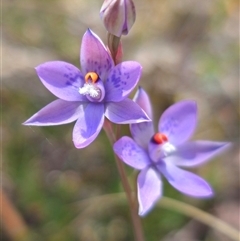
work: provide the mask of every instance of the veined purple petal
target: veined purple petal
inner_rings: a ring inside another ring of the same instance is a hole
[[[86,97],[79,94],[78,90],[84,83],[83,76],[79,69],[71,64],[61,61],[50,61],[52,62],[47,62],[36,67],[36,71],[40,79],[45,87],[52,93],[59,98],[68,101],[85,101]]]
[[[178,146],[177,151],[173,153],[167,157],[165,159],[166,162],[171,162],[178,166],[189,167],[194,167],[204,163],[208,161],[216,156],[220,154],[228,148],[230,147],[230,143],[224,142],[202,141],[195,141],[193,142],[189,142],[185,143],[180,146]]]
[[[119,64],[113,68],[109,75],[105,84],[105,88],[106,92],[105,100],[106,102],[111,101],[118,102],[124,99],[134,88],[137,84],[140,78],[142,68],[140,64],[134,61],[127,61]]]
[[[146,168],[139,173],[137,181],[138,192],[139,210],[139,215],[142,216],[146,215],[153,207],[157,201],[161,198],[162,194],[162,182],[160,176],[161,175],[152,168]]]
[[[139,107],[136,103],[129,99],[124,99],[123,101],[119,102],[111,102],[105,103],[105,115],[108,119],[114,123],[119,124],[142,123],[140,122],[150,121],[150,120],[143,110]]]
[[[74,127],[73,132],[73,141],[76,148],[83,148],[87,146],[93,141],[94,141],[97,136],[101,130],[104,120],[104,105],[99,103],[95,104],[96,103],[90,103],[82,105],[82,111]]]
[[[158,165],[157,166],[159,170],[166,178],[171,185],[179,191],[185,194],[196,197],[209,197],[213,195],[213,192],[211,188],[207,182],[203,179],[196,175],[192,173],[179,168],[170,162],[163,162]]]
[[[88,29],[84,35],[82,39],[82,43],[81,47],[80,58],[81,66],[83,74],[85,75],[89,72],[95,72],[99,75],[103,82],[104,81],[105,81],[110,71],[114,66],[113,60],[112,59],[106,48],[99,37],[93,32],[89,29]]]
[[[147,152],[144,150],[133,141],[134,140],[129,137],[125,136],[121,138],[116,142],[115,143],[113,147],[114,151],[120,159],[126,163],[127,164],[136,169],[140,170],[144,168],[150,164],[151,163],[149,158]]]
[[[182,143],[183,143],[190,138],[194,131],[196,127],[197,119],[197,107],[196,102],[192,101],[181,101],[171,106],[164,112],[159,121],[158,128],[160,133],[161,133],[165,134],[168,138],[170,143],[174,145],[178,145]]]
[[[59,99],[57,99],[46,106],[39,111],[30,118],[25,122],[23,123],[24,125],[39,126],[48,126],[65,124],[70,123],[74,121],[78,118],[81,113],[81,103],[79,102],[72,102],[66,101]]]

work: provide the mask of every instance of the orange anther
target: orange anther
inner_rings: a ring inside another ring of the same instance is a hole
[[[166,135],[161,133],[157,133],[153,136],[153,140],[158,144],[162,144],[168,141],[168,139]]]
[[[85,80],[87,84],[90,80],[92,83],[96,83],[99,77],[98,74],[97,74],[94,72],[88,72],[85,76]]]

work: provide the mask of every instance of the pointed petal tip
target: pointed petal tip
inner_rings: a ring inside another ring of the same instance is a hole
[[[233,146],[233,143],[229,142],[222,142],[222,147],[229,148]]]
[[[29,118],[29,119],[22,123],[22,125],[27,126],[39,126],[41,125],[37,122],[31,121],[32,117]]]
[[[34,67],[34,68],[36,72],[40,71],[42,67],[45,67],[49,64],[51,64],[55,62],[55,63],[58,62],[62,62],[57,60],[54,61],[55,60],[51,61],[44,62]]]
[[[144,210],[140,210],[140,207],[139,210],[138,215],[141,217],[145,217],[146,216],[148,212],[144,212]]]
[[[207,199],[209,199],[213,197],[214,196],[214,192],[212,188],[211,189],[210,185],[208,189],[206,189],[200,193],[200,192],[197,194],[191,194],[183,192],[182,192],[179,190],[181,193],[191,198]]]
[[[41,64],[37,65],[39,66],[34,67],[34,68],[36,72],[38,76],[41,69],[41,67],[45,64],[43,63]]]
[[[205,182],[209,185],[205,188],[205,191],[200,194],[199,192],[199,196],[194,196],[198,198],[205,199],[212,198],[214,195],[214,191],[210,185],[207,183],[209,182]]]
[[[90,35],[94,35],[94,32],[89,28],[88,27],[84,35],[89,34]]]
[[[28,125],[28,122],[26,121],[20,124],[27,126],[25,125]]]
[[[92,30],[89,28],[88,27],[86,32],[92,33]]]
[[[91,137],[82,142],[77,142],[79,141],[74,140],[74,138],[72,139],[74,146],[78,149],[82,149],[89,146],[97,137],[99,135],[94,135],[96,136],[91,136]]]
[[[195,191],[191,193],[187,192],[182,191],[184,190],[179,190],[178,188],[178,192],[179,191],[185,195],[193,198],[206,199],[212,198],[214,196],[214,192],[210,185],[205,181],[205,187],[198,190],[198,192]]]
[[[219,144],[218,153],[216,154],[221,154],[221,153],[226,151],[233,147],[233,143],[229,142],[220,142]]]
[[[74,146],[78,149],[82,149],[86,147],[90,144],[90,142],[80,143],[78,143],[73,140],[73,142]]]
[[[144,208],[140,206],[139,207],[138,215],[143,218],[144,217],[145,217],[151,212],[154,207],[156,203],[156,202],[152,205],[153,206],[149,208],[144,210]]]

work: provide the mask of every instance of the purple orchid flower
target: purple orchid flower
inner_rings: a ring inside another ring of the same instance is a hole
[[[68,63],[60,61],[55,61],[49,62],[39,65],[36,69],[38,75],[45,87],[57,97],[59,98],[46,106],[26,121],[24,125],[46,126],[66,124],[77,120],[73,130],[73,141],[76,148],[83,148],[89,145],[98,135],[103,125],[105,115],[110,121],[119,124],[141,123],[139,122],[149,121],[148,117],[138,104],[128,98],[127,97],[137,84],[140,77],[142,68],[139,63],[132,61],[123,62],[115,66],[113,61],[109,53],[99,37],[90,30],[87,30],[82,39],[81,52],[80,59],[82,71]]]
[[[147,214],[162,195],[162,185],[161,174],[165,177],[170,184],[179,191],[190,196],[202,198],[212,196],[213,192],[208,183],[197,175],[177,167],[193,167],[204,163],[223,151],[231,144],[224,142],[202,141],[188,141],[196,128],[197,118],[197,107],[195,101],[180,101],[167,109],[160,118],[158,125],[158,131],[155,135],[152,122],[148,122],[137,124],[131,124],[130,129],[133,139],[129,137],[125,136],[118,140],[114,145],[114,151],[123,162],[140,171],[137,181],[139,208],[139,215],[143,216]],[[136,94],[134,99],[145,111],[152,118],[151,104],[148,97],[144,90],[140,88]]]

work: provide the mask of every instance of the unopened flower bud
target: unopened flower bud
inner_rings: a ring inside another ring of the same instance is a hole
[[[132,0],[105,0],[102,6],[100,11],[100,15],[108,32],[118,37],[122,35],[127,35],[130,29],[134,23],[136,17],[135,8],[134,4]]]

